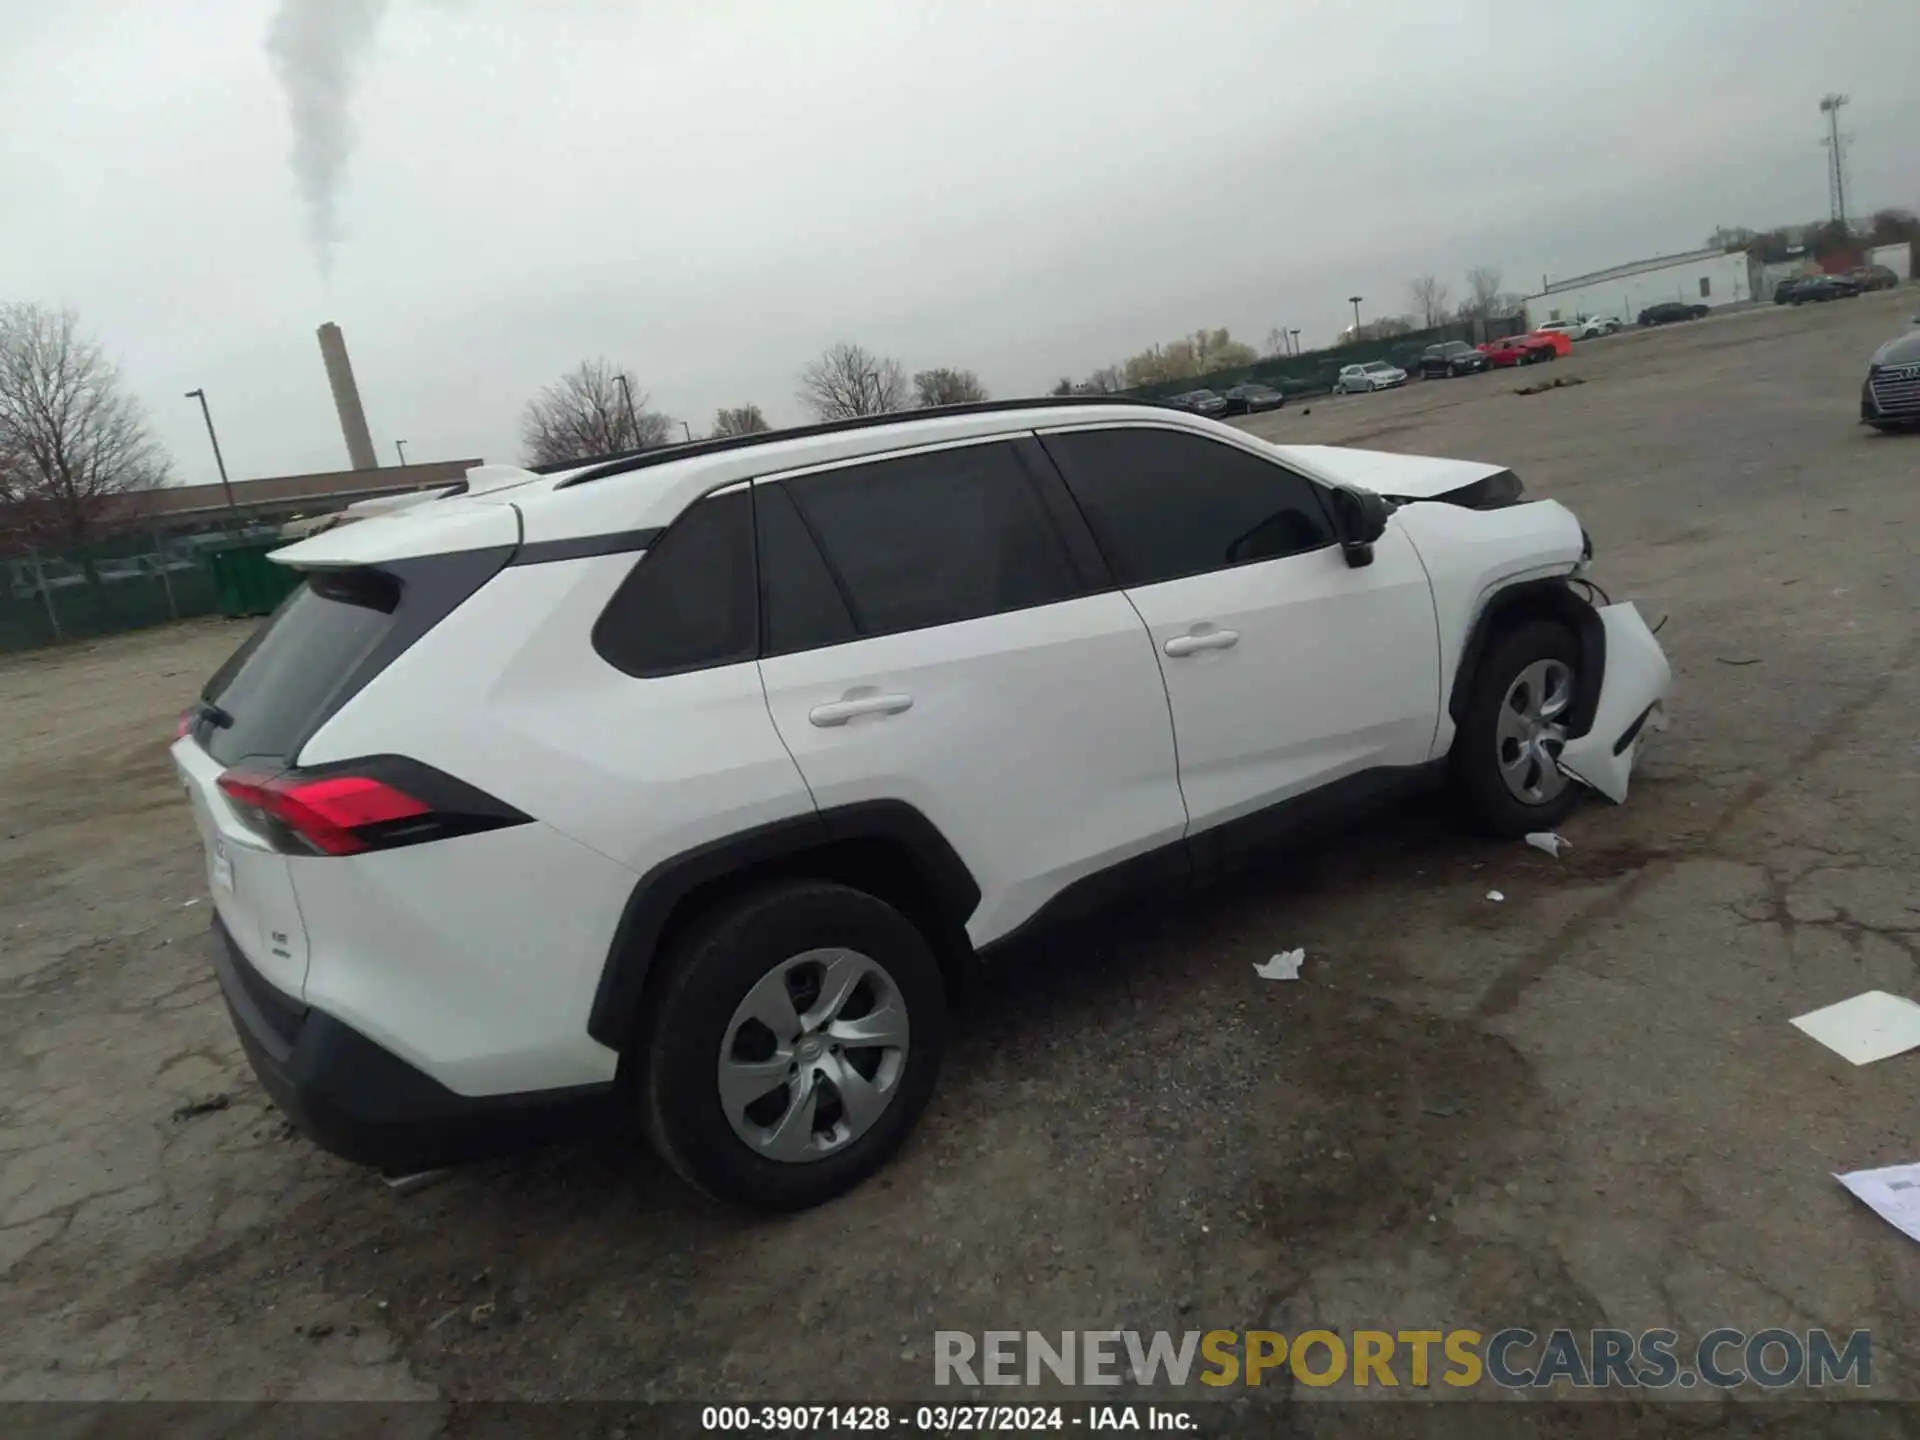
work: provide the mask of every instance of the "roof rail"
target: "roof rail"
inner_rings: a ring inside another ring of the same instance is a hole
[[[598,466],[643,455],[653,458],[668,450],[685,451],[688,442],[672,442],[668,444],[641,447],[542,463],[523,467],[532,474],[545,475]]]
[[[847,418],[791,428],[704,439],[673,446],[655,448],[609,459],[564,480],[557,488],[564,488],[677,460],[735,451],[769,443],[843,433],[914,420],[1060,407],[1129,405],[1158,409],[1167,408],[1163,401],[1127,396],[1125,395],[1037,397],[949,405]]]

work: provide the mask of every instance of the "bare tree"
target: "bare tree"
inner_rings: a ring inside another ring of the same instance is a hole
[[[630,372],[602,358],[583,361],[528,403],[522,417],[522,443],[528,465],[549,465],[653,447],[666,443],[672,427],[668,416],[647,409],[650,395],[635,382]]]
[[[839,341],[802,369],[796,398],[819,420],[827,421],[894,412],[908,408],[909,388],[899,360],[876,356],[858,344]]]
[[[1477,266],[1467,272],[1468,297],[1461,304],[1460,313],[1463,318],[1493,318],[1496,302],[1501,295],[1502,274],[1497,267]]]
[[[1201,328],[1185,339],[1192,355],[1195,374],[1202,375],[1252,365],[1259,357],[1251,346],[1232,340],[1228,328],[1210,329]]]
[[[750,404],[737,407],[723,407],[717,410],[712,435],[717,438],[769,432],[772,428],[765,418],[759,406]]]
[[[1371,342],[1399,337],[1410,333],[1419,328],[1415,317],[1408,315],[1387,315],[1365,322],[1351,333],[1355,343]]]
[[[916,373],[913,377],[916,407],[925,408],[980,402],[989,399],[987,390],[972,370],[940,367]]]
[[[1413,280],[1409,285],[1412,313],[1418,318],[1421,328],[1433,328],[1443,323],[1450,317],[1449,304],[1450,291],[1446,283],[1431,275],[1424,275]]]
[[[1093,394],[1114,394],[1123,391],[1126,387],[1125,377],[1120,365],[1109,365],[1094,370],[1080,388],[1082,393]]]
[[[166,456],[148,430],[144,413],[98,345],[81,334],[75,313],[28,304],[0,304],[0,531],[15,543],[77,548],[88,545],[129,512],[127,497],[165,483],[168,471]]]

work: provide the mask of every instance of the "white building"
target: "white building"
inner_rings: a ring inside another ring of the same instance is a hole
[[[1755,299],[1747,254],[1740,252],[1727,253],[1716,247],[1673,256],[1657,257],[1559,281],[1550,281],[1542,293],[1526,297],[1525,305],[1532,325],[1603,315],[1632,325],[1641,311],[1658,302],[1669,301],[1717,307]]]
[[[1867,263],[1886,267],[1903,281],[1910,279],[1912,254],[1910,246],[1906,241],[1872,248],[1866,257]]]

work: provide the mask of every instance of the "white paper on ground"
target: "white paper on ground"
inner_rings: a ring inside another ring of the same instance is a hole
[[[1486,894],[1486,900],[1496,903],[1504,902],[1505,897],[1501,891],[1496,890],[1489,890]]]
[[[1565,850],[1571,850],[1571,844],[1565,838],[1554,832],[1530,832],[1523,837],[1526,844],[1556,858]]]
[[[1872,991],[1791,1019],[1794,1026],[1856,1065],[1863,1065],[1898,1054],[1920,1045],[1920,1004],[1886,992]]]
[[[1262,979],[1291,981],[1298,979],[1300,967],[1304,960],[1305,952],[1302,947],[1289,951],[1276,954],[1263,964],[1256,963],[1253,968]]]
[[[1836,1179],[1864,1203],[1911,1238],[1920,1241],[1920,1164],[1907,1164],[1835,1175]]]

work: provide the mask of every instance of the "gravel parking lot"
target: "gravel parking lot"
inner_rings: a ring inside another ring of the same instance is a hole
[[[1557,365],[1306,403],[1250,422],[1270,438],[1497,460],[1577,511],[1597,542],[1599,581],[1658,621],[1676,673],[1671,718],[1622,808],[1590,803],[1568,822],[1569,856],[1461,839],[1441,808],[1417,807],[1197,901],[1075,939],[992,983],[964,1017],[934,1109],[896,1164],[844,1202],[777,1221],[714,1211],[616,1138],[462,1172],[409,1197],[289,1136],[247,1073],[199,946],[208,913],[202,859],[164,754],[175,714],[244,631],[226,623],[171,628],[0,664],[0,1247],[0,1397],[402,1397],[871,1399],[928,1395],[934,1329],[1674,1328],[1872,1329],[1874,1395],[1920,1398],[1920,1279],[1910,1242],[1848,1197],[1831,1172],[1914,1158],[1915,1056],[1854,1070],[1789,1027],[1788,1017],[1870,988],[1916,993],[1920,934],[1920,628],[1920,436],[1878,436],[1855,423],[1865,356],[1914,310],[1904,292],[1791,311],[1772,308],[1582,344]],[[1264,984],[1250,965],[1294,945],[1309,951],[1302,984]],[[1515,387],[1565,375],[1585,383],[1523,398]]]

